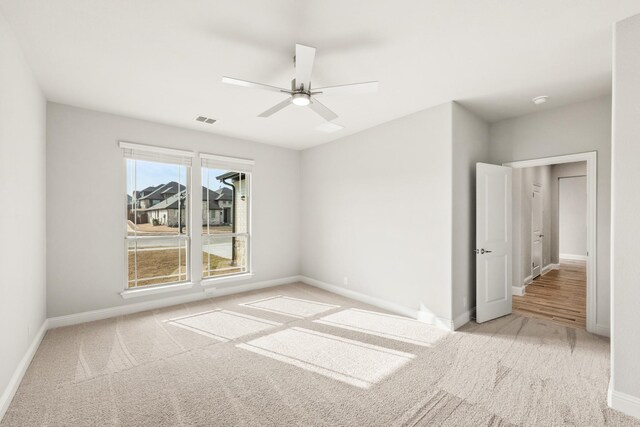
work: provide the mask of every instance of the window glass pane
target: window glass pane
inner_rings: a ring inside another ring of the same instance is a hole
[[[127,159],[127,236],[171,235],[187,234],[188,217],[187,176],[188,168],[184,166],[146,161]]]
[[[127,202],[126,223],[128,277],[127,284],[129,288],[187,281],[189,277],[188,262],[188,228],[189,191],[188,187],[189,167],[182,165],[162,163],[150,161],[126,159]]]
[[[249,177],[245,173],[214,169],[202,168],[202,216],[203,234],[242,233],[248,233],[248,185]]]
[[[187,239],[167,238],[165,239],[128,239],[128,288],[183,281],[187,281]]]
[[[236,236],[212,235],[203,235],[203,277],[211,277],[223,275],[243,273],[248,272],[248,241],[247,236]]]

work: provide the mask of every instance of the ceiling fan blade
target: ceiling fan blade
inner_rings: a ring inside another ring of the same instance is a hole
[[[269,117],[279,111],[285,108],[291,104],[291,98],[287,98],[287,99],[279,103],[260,114],[258,117],[265,117],[263,118]]]
[[[311,81],[312,72],[316,49],[314,48],[299,44],[296,44],[295,63],[295,70],[296,89],[300,89],[300,85],[304,85],[304,90],[309,90]]]
[[[312,93],[318,95],[332,95],[353,94],[368,93],[377,92],[379,85],[379,81],[373,81],[369,82],[366,82],[342,85],[333,86],[321,88],[314,88]]]
[[[318,101],[312,98],[309,107],[315,112],[326,120],[331,121],[337,118],[339,116]]]
[[[221,81],[226,84],[234,85],[243,87],[252,88],[282,93],[282,92],[287,93],[291,93],[291,91],[289,90],[273,86],[257,83],[239,79],[224,76]]]

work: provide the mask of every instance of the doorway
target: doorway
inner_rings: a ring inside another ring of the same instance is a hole
[[[563,324],[595,332],[596,256],[596,178],[596,153],[580,154],[516,162],[505,165],[513,168],[514,184],[513,235],[513,311],[522,315],[547,319]],[[517,191],[519,184],[523,191]]]

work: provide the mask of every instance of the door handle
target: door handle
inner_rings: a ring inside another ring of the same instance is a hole
[[[475,249],[475,253],[478,254],[492,253],[492,251],[490,250],[486,250],[483,248],[481,249]]]

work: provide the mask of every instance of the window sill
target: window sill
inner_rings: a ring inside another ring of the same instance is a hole
[[[237,275],[225,276],[214,278],[203,279],[201,282],[201,286],[206,289],[204,290],[210,289],[214,289],[219,284],[230,282],[243,280],[250,279],[255,274],[251,273],[243,273]]]
[[[173,292],[189,289],[193,287],[193,283],[189,282],[184,283],[178,283],[165,285],[161,285],[147,288],[129,289],[122,292],[120,294],[123,299],[127,299],[157,294]]]

